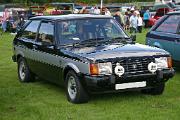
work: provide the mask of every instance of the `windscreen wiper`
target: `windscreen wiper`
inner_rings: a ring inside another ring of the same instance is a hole
[[[116,38],[112,38],[111,41],[114,42],[129,43],[128,39],[129,40],[131,39],[128,37],[114,37]]]
[[[84,40],[78,43],[81,44],[92,44],[96,43],[96,44],[100,42],[106,38],[93,38],[91,39]]]
[[[131,39],[129,37],[116,37],[112,39],[118,40],[129,39]]]

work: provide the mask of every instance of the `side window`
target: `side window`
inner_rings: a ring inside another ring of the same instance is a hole
[[[169,16],[155,31],[162,32],[173,33],[177,33],[178,23],[179,25],[180,16],[176,15],[171,15],[173,16]]]
[[[54,39],[53,34],[54,36],[54,24],[51,22],[42,22],[39,29],[38,40],[39,41],[51,43],[53,43]]]
[[[36,35],[37,31],[40,21],[39,21],[35,20],[37,21],[32,21],[24,30],[21,37],[23,37],[29,39],[35,40],[36,39]]]

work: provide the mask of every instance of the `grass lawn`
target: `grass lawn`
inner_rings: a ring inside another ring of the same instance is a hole
[[[88,103],[84,104],[77,104],[79,105],[69,103],[66,99],[65,93],[64,89],[58,86],[44,82],[40,80],[32,83],[19,83],[17,75],[17,67],[16,63],[13,63],[11,59],[12,53],[12,44],[13,36],[6,33],[1,36],[0,34],[0,120],[179,120],[180,118],[180,71],[176,71],[176,74],[174,78],[167,82],[165,91],[163,95],[157,96],[145,95],[138,92],[128,92],[112,94],[93,95]],[[139,43],[144,43],[145,37],[147,30],[144,30],[142,34],[138,34],[137,38]]]

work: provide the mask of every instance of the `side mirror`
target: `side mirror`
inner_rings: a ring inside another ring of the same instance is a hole
[[[131,35],[130,37],[133,43],[137,42],[136,41],[136,35]]]

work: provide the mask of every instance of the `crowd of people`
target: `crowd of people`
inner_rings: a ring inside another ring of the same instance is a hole
[[[17,32],[17,30],[23,26],[25,22],[25,15],[23,13],[19,13],[16,11],[11,11],[11,12],[7,9],[5,9],[3,13],[3,15],[1,21],[1,27],[3,32],[9,31],[10,32]],[[14,13],[15,12],[17,13]]]
[[[131,9],[126,9],[128,10],[124,13],[123,14],[119,8],[117,8],[115,12],[111,13],[108,9],[109,8],[104,7],[101,9],[100,9],[96,6],[91,7],[93,8],[87,9],[86,7],[82,7],[82,9],[80,10],[75,9],[74,12],[74,14],[89,14],[87,13],[96,14],[101,14],[111,16],[126,30],[130,30],[130,33],[133,34],[138,32],[141,33],[143,25],[146,27],[148,27],[148,22],[151,16],[149,10],[145,10],[147,11],[142,15],[138,9],[135,9],[135,7]],[[2,28],[4,32],[6,32],[9,24],[10,25],[12,26],[10,27],[16,29],[13,31],[17,31],[15,30],[19,28],[25,23],[23,15],[18,15],[18,20],[15,21],[12,16],[11,17],[7,9],[5,9],[3,13],[2,22]]]
[[[81,14],[85,14],[89,13],[94,14],[101,14],[106,15],[113,16],[120,25],[126,30],[130,30],[130,33],[137,33],[137,32],[141,33],[142,31],[142,29],[143,25],[146,29],[148,26],[148,22],[151,16],[150,12],[148,11],[150,10],[146,10],[146,12],[142,14],[139,10],[134,7],[135,8],[127,9],[128,10],[124,13],[123,14],[119,8],[116,9],[115,13],[111,13],[108,9],[109,8],[103,7],[102,10],[100,9],[96,6],[95,6],[90,9],[91,10],[86,9],[86,7],[84,7],[80,10],[75,10],[75,13],[78,14],[78,13]]]

